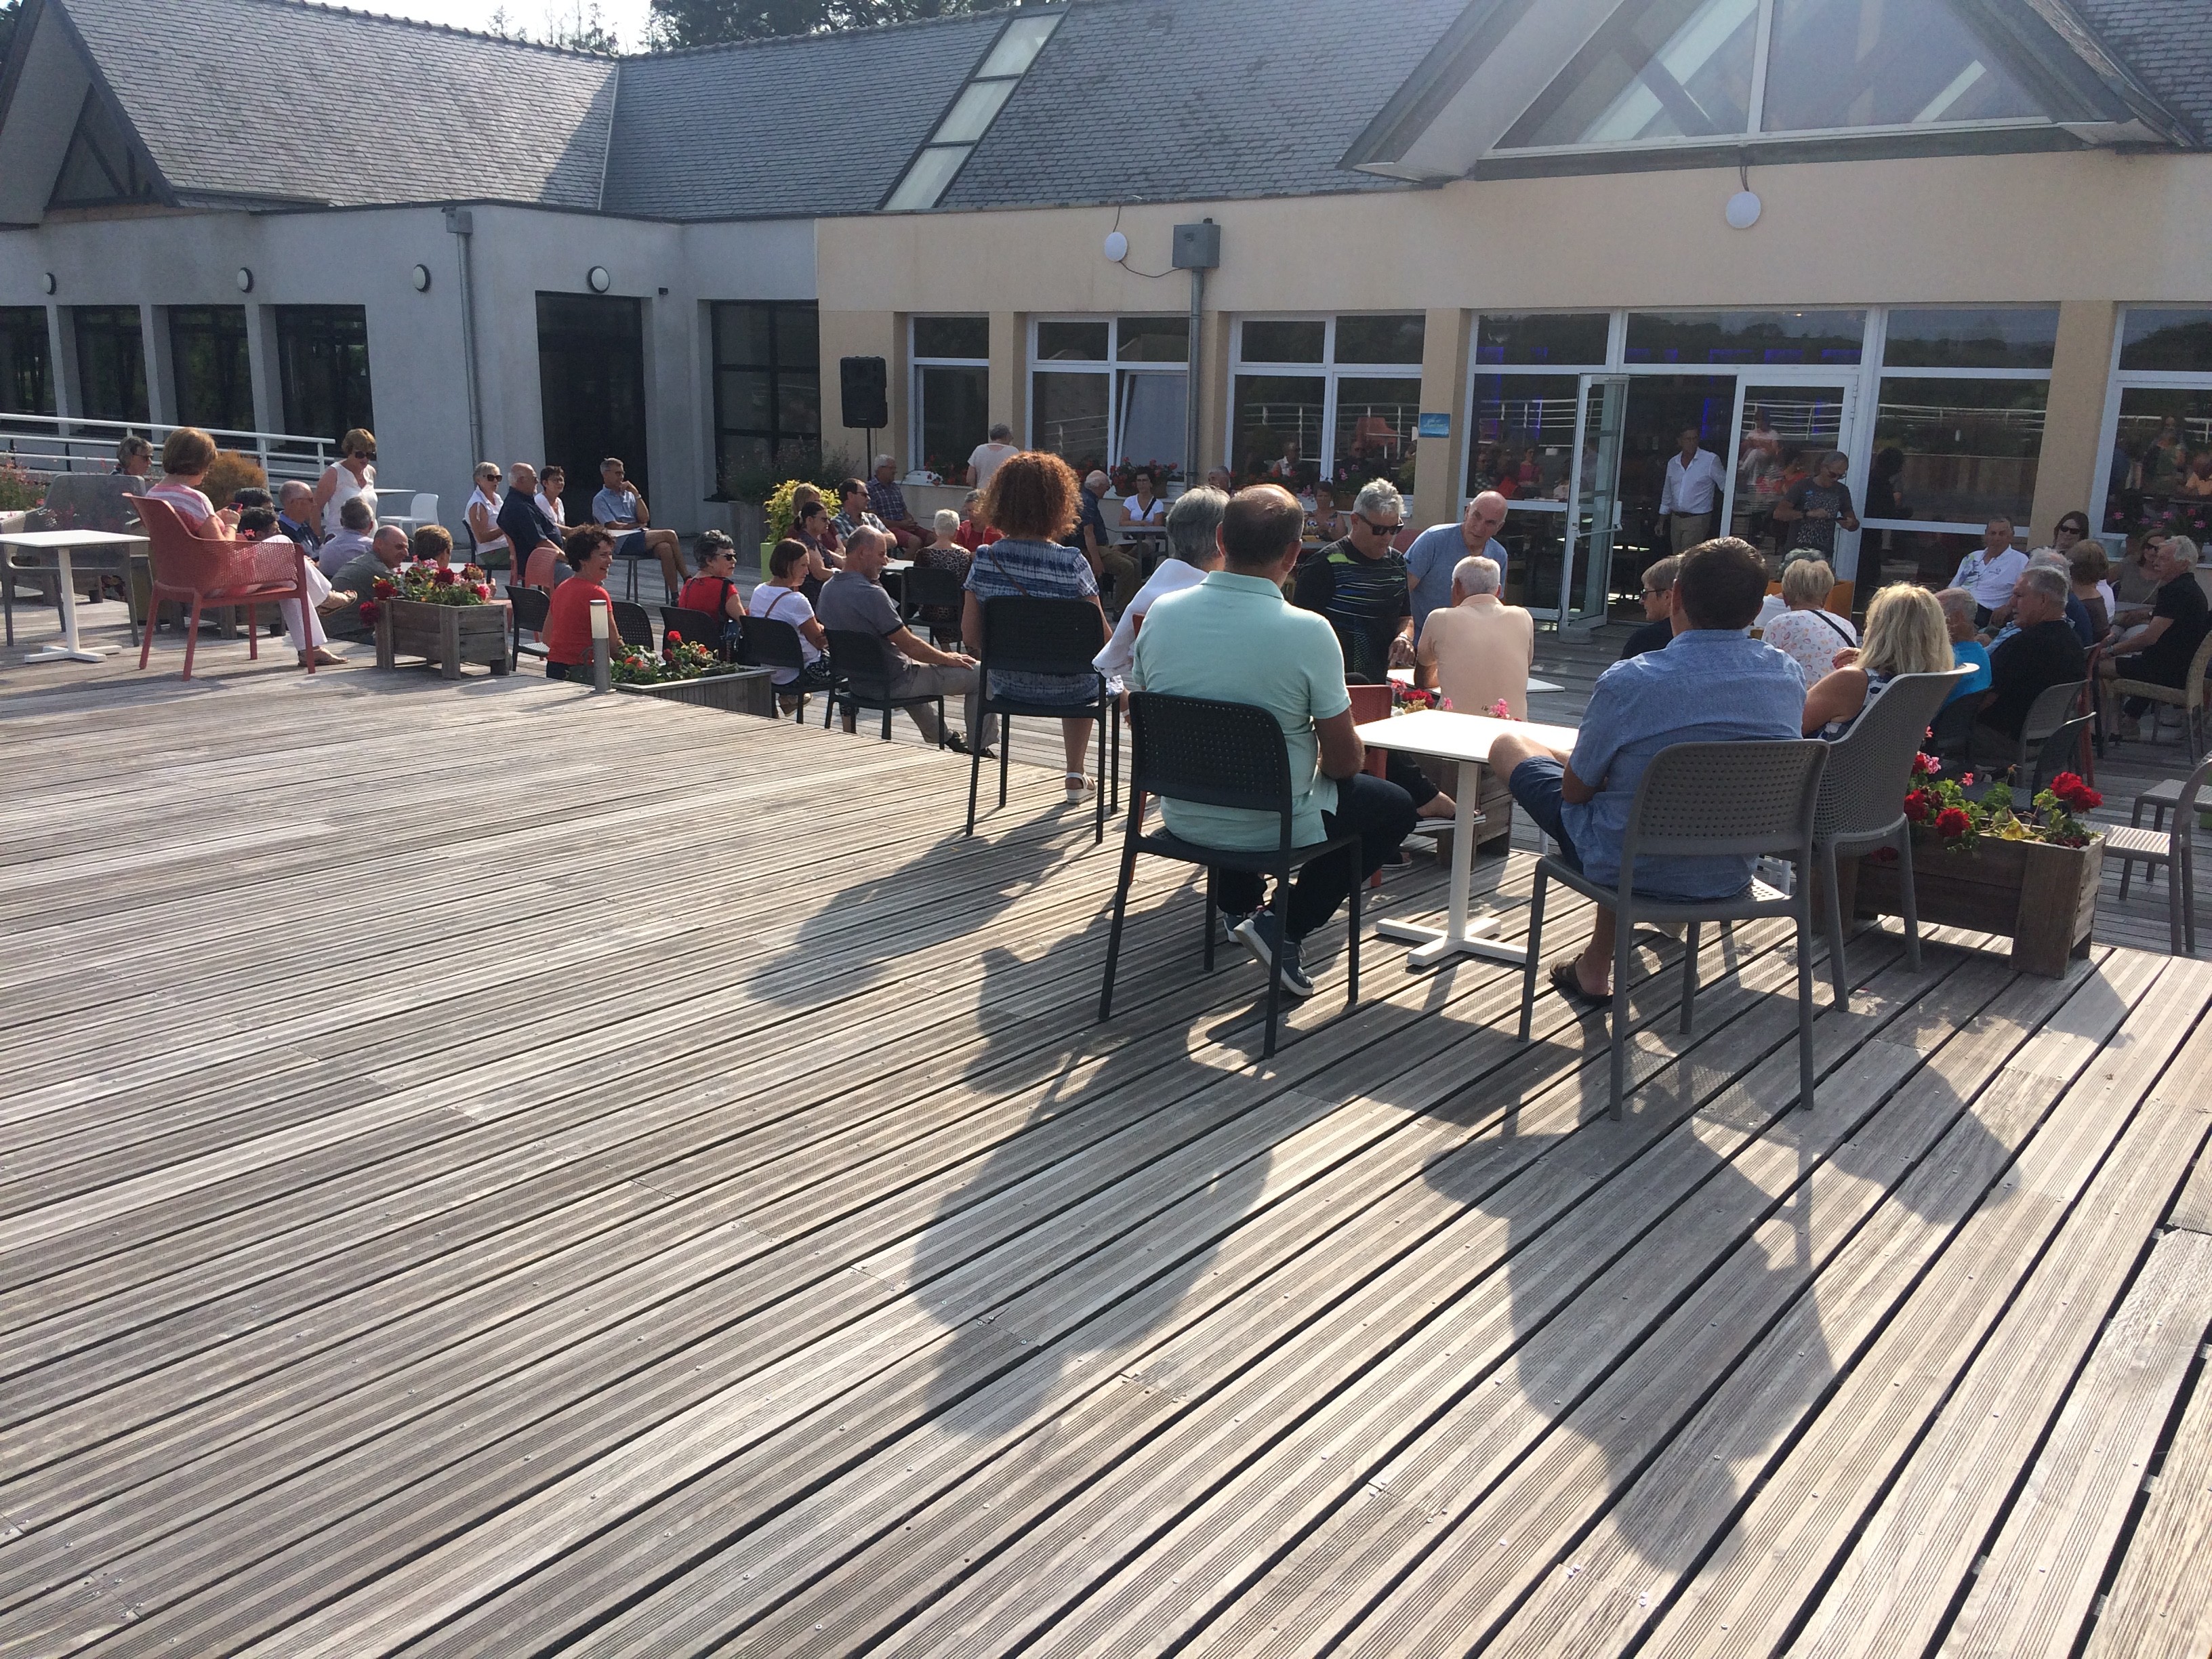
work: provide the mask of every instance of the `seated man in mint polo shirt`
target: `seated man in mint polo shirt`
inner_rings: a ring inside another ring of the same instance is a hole
[[[1674,581],[1674,637],[1667,648],[1615,663],[1597,681],[1571,753],[1560,752],[1516,733],[1502,737],[1492,745],[1490,765],[1507,774],[1513,798],[1559,845],[1563,859],[1604,886],[1619,883],[1622,843],[1642,775],[1660,750],[1687,742],[1790,740],[1801,737],[1805,688],[1790,657],[1747,635],[1765,597],[1768,576],[1760,554],[1741,538],[1705,542],[1684,555]],[[1656,897],[1689,900],[1730,898],[1750,884],[1753,860],[1741,857],[1639,859],[1636,890]],[[1609,998],[1615,935],[1614,912],[1601,907],[1591,941],[1579,957],[1553,965],[1551,981],[1565,995],[1595,1003]]]
[[[1306,846],[1348,831],[1360,836],[1356,860],[1349,849],[1305,865],[1291,885],[1279,939],[1273,914],[1263,909],[1263,879],[1249,872],[1221,871],[1217,892],[1234,933],[1264,967],[1281,955],[1283,988],[1300,998],[1314,991],[1300,962],[1301,941],[1331,918],[1358,881],[1367,880],[1414,826],[1416,810],[1404,788],[1363,773],[1364,752],[1351,713],[1341,647],[1327,618],[1285,603],[1280,588],[1297,562],[1305,515],[1296,498],[1277,485],[1260,485],[1238,493],[1226,506],[1218,533],[1224,562],[1195,586],[1155,600],[1136,639],[1128,682],[1133,690],[1258,705],[1269,710],[1282,728],[1290,762],[1294,801],[1293,843]],[[1201,846],[1243,850],[1270,850],[1279,844],[1279,820],[1273,815],[1164,799],[1162,811],[1170,833]]]

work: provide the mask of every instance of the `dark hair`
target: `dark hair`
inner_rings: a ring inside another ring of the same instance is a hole
[[[410,542],[410,556],[418,562],[432,560],[443,562],[450,559],[453,548],[453,540],[449,531],[441,525],[432,524],[420,526],[414,532]]]
[[[2071,522],[2077,522],[2080,526],[2080,534],[2086,538],[2090,535],[2090,524],[2087,514],[2080,510],[2073,510],[2061,515],[2054,526],[2054,535],[2057,529],[2064,528]]]
[[[1741,538],[1729,536],[1699,544],[1681,555],[1674,587],[1678,602],[1693,629],[1746,629],[1756,621],[1766,593],[1768,580],[1765,562],[1757,550]]]
[[[787,538],[779,542],[771,552],[769,566],[771,576],[779,580],[785,579],[795,569],[807,563],[811,556],[811,551],[805,544],[794,539]]]
[[[1279,485],[1261,484],[1249,487],[1233,496],[1224,511],[1220,535],[1226,564],[1238,570],[1259,570],[1275,565],[1302,535],[1305,512],[1291,493]]]
[[[257,537],[265,535],[276,527],[277,516],[273,507],[266,505],[250,505],[240,513],[236,527],[240,533]]]
[[[839,499],[841,502],[857,493],[865,495],[866,492],[866,485],[861,479],[855,477],[848,477],[839,485]]]
[[[273,498],[266,489],[250,486],[234,491],[228,505],[241,509],[271,507],[275,505]]]
[[[589,524],[571,531],[563,542],[563,556],[573,569],[580,570],[585,563],[600,549],[613,547],[616,539],[613,534],[599,525]]]
[[[340,523],[346,528],[358,532],[375,528],[374,511],[364,496],[357,495],[346,499],[340,509]]]
[[[731,537],[719,531],[710,530],[700,533],[695,543],[695,560],[702,566],[707,560],[726,553],[734,556],[735,544]]]
[[[1079,483],[1075,474],[1059,456],[1041,451],[1024,451],[1007,459],[994,471],[986,489],[982,520],[1011,538],[1052,542],[1066,532],[1078,518]]]
[[[802,523],[817,514],[827,515],[827,506],[817,499],[798,503],[794,516],[794,521]]]

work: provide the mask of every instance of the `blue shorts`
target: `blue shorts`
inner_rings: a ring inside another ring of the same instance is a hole
[[[1508,781],[1510,795],[1536,825],[1558,845],[1562,861],[1578,872],[1582,867],[1581,857],[1562,821],[1564,765],[1559,760],[1547,757],[1537,757],[1523,761],[1513,769]]]
[[[615,556],[625,559],[642,558],[647,556],[644,530],[636,530],[620,536],[614,545]]]

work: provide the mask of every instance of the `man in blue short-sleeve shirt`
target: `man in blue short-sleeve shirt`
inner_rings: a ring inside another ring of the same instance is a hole
[[[1682,742],[1793,740],[1801,737],[1806,690],[1791,658],[1747,635],[1764,598],[1768,580],[1763,558],[1749,544],[1731,537],[1702,544],[1683,556],[1674,582],[1674,637],[1668,648],[1615,663],[1597,682],[1571,753],[1562,753],[1516,733],[1500,738],[1492,747],[1490,765],[1508,776],[1514,799],[1559,846],[1563,858],[1601,885],[1618,884],[1623,842],[1642,775],[1660,750]],[[1751,881],[1753,860],[1744,857],[1639,859],[1636,890],[1659,898],[1690,900],[1728,898],[1742,891]],[[1552,982],[1564,992],[1593,1001],[1609,998],[1615,930],[1613,912],[1601,907],[1591,942],[1578,958],[1554,966]]]
[[[1281,953],[1284,988],[1297,997],[1313,992],[1300,963],[1300,941],[1334,915],[1357,881],[1366,880],[1413,828],[1417,813],[1405,789],[1362,772],[1364,753],[1352,720],[1338,636],[1325,618],[1285,604],[1279,587],[1297,559],[1304,514],[1296,498],[1277,485],[1261,485],[1242,491],[1227,505],[1218,536],[1224,562],[1194,586],[1155,599],[1136,638],[1128,682],[1133,690],[1255,705],[1267,709],[1282,728],[1292,783],[1292,843],[1305,846],[1347,831],[1360,836],[1356,860],[1348,848],[1304,865],[1283,897],[1287,919],[1278,935],[1275,915],[1262,909],[1263,879],[1245,871],[1218,870],[1216,892],[1234,933],[1264,966]],[[1164,799],[1162,813],[1170,833],[1200,846],[1243,850],[1272,849],[1279,844],[1280,819],[1275,815]]]
[[[1501,592],[1509,555],[1504,545],[1493,538],[1506,520],[1510,506],[1504,495],[1487,490],[1473,498],[1461,523],[1434,526],[1415,538],[1405,555],[1417,645],[1431,614],[1452,604],[1452,575],[1462,558],[1486,556],[1499,565]]]

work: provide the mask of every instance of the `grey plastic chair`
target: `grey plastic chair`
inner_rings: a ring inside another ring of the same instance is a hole
[[[1787,916],[1796,921],[1799,971],[1800,1105],[1814,1105],[1812,923],[1809,873],[1813,866],[1814,814],[1831,746],[1816,738],[1787,741],[1694,743],[1673,745],[1656,756],[1640,781],[1623,843],[1618,887],[1603,887],[1553,855],[1539,860],[1532,898],[1519,1035],[1524,1043],[1530,1038],[1547,883],[1556,880],[1615,912],[1617,922],[1611,1028],[1611,1116],[1624,1116],[1631,939],[1638,923],[1686,923],[1680,1027],[1692,1030],[1700,923]],[[1796,868],[1794,892],[1786,896],[1756,880],[1740,896],[1713,901],[1678,902],[1639,895],[1633,886],[1638,858],[1771,855],[1789,860]]]
[[[1902,810],[1914,759],[1930,722],[1966,668],[1937,673],[1898,676],[1875,698],[1845,736],[1830,745],[1814,821],[1814,842],[1826,885],[1826,921],[1835,1006],[1848,1007],[1844,927],[1838,887],[1838,860],[1887,846],[1896,850],[1900,866],[1903,917],[1910,963],[1915,972],[1920,968],[1910,826]]]
[[[2146,885],[2162,866],[2167,872],[2170,952],[2193,957],[2197,950],[2194,875],[2194,836],[2199,793],[2212,787],[2212,758],[2199,763],[2185,780],[2173,781],[2170,794],[2162,785],[2153,799],[2137,799],[2132,825],[2104,827],[2105,857],[2121,861],[2120,898],[2127,898],[2135,864],[2146,864]],[[2146,803],[2159,807],[2158,827],[2146,830],[2139,823]],[[2165,821],[2169,801],[2175,816],[2170,826]]]
[[[2087,689],[2087,681],[2047,686],[2030,704],[2014,755],[2007,757],[2008,777],[1991,777],[1990,788],[2004,787],[2009,776],[2035,777],[2046,748],[2057,734],[2074,720]],[[2087,726],[2086,715],[2068,736],[2067,741],[2079,743],[2079,732]],[[1990,742],[2001,741],[1992,736]]]

